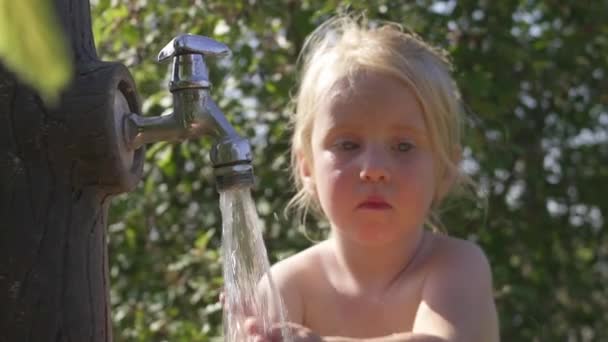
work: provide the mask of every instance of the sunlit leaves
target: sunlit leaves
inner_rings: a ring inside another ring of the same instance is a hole
[[[26,83],[36,89],[49,105],[55,104],[61,91],[65,87],[72,77],[71,55],[68,54],[67,45],[57,19],[51,2],[44,0],[0,0],[0,59]]]

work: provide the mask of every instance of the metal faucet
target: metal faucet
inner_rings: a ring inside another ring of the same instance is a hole
[[[204,135],[210,136],[215,142],[210,153],[218,190],[223,190],[238,186],[253,186],[254,179],[253,175],[251,147],[248,141],[236,133],[214,101],[210,97],[211,84],[205,62],[205,57],[222,57],[230,54],[229,48],[225,45],[209,38],[195,35],[183,34],[172,39],[158,54],[159,63],[173,58],[172,74],[169,86],[173,97],[174,110],[172,114],[155,117],[147,117],[131,114],[125,119],[124,130],[127,145],[134,150],[146,144],[161,141],[179,141],[200,137]]]

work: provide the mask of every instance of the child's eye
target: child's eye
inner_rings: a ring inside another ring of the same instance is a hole
[[[356,143],[351,141],[342,141],[337,144],[342,150],[353,150],[359,147],[360,146]]]
[[[400,152],[406,152],[412,149],[414,146],[413,144],[406,142],[399,142],[395,147],[396,150]]]

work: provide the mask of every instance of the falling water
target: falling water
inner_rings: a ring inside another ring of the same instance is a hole
[[[280,296],[270,276],[270,268],[266,250],[263,240],[256,209],[248,187],[235,187],[220,192],[220,205],[223,223],[223,234],[222,243],[223,253],[224,297],[224,334],[226,342],[251,341],[244,333],[243,325],[245,316],[256,316],[262,324],[264,331],[268,331],[273,323],[285,323],[285,309]],[[288,331],[283,327],[282,334],[284,341],[292,341]],[[271,322],[270,312],[274,312],[280,322]],[[257,291],[261,286],[268,290],[263,292],[264,296]]]

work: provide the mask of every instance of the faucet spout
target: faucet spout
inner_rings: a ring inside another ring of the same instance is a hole
[[[251,147],[249,141],[237,134],[233,127],[228,123],[225,117],[211,99],[208,104],[208,108],[212,117],[216,118],[216,121],[219,133],[217,142],[213,146],[210,153],[211,162],[212,162],[218,190],[222,190],[239,186],[246,186],[251,187],[254,183],[254,177],[252,165],[252,158]]]
[[[227,137],[230,138],[237,137],[239,136],[234,128],[228,121],[223,113],[212,98],[208,97],[204,107],[212,123],[208,134],[219,140]]]

